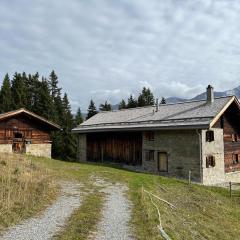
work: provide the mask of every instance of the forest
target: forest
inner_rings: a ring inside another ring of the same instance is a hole
[[[10,78],[9,74],[6,74],[3,80],[0,92],[0,113],[3,113],[21,108],[23,107],[39,115],[60,125],[62,130],[52,133],[51,138],[53,142],[52,149],[52,157],[70,161],[76,160],[77,142],[76,136],[70,131],[75,127],[83,122],[83,117],[79,106],[75,114],[72,113],[71,107],[67,93],[63,93],[59,83],[58,77],[54,70],[53,70],[47,78],[42,76],[37,72],[34,74],[19,73],[17,72]],[[153,94],[149,88],[144,87],[136,99],[131,94],[126,102],[123,98],[117,107],[120,109],[139,107],[153,105],[155,101]],[[97,108],[93,100],[91,99],[86,117],[88,119],[98,113],[98,111],[108,111],[112,110],[112,105],[106,101]],[[163,97],[161,101],[163,105],[166,101]]]

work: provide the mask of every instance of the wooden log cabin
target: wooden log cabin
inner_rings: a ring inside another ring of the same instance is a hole
[[[0,115],[0,152],[13,153],[24,153],[38,156],[51,157],[51,149],[52,143],[50,137],[51,131],[59,130],[61,128],[56,124],[49,121],[42,117],[23,108],[17,110],[1,114]]]
[[[235,96],[230,96],[218,98],[214,98],[213,88],[209,85],[206,92],[206,100],[195,101],[173,104],[157,104],[153,106],[105,112],[101,112],[89,119],[73,130],[74,133],[78,135],[78,157],[79,161],[105,162],[105,161],[118,163],[124,165],[132,165],[141,170],[158,174],[183,178],[188,179],[190,171],[192,180],[208,185],[231,181],[235,181],[240,182],[240,104],[238,100]]]

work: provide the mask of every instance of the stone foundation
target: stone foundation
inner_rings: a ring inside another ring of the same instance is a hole
[[[12,153],[12,144],[0,144],[0,152],[3,153]]]
[[[45,144],[26,144],[26,154],[37,156],[51,158],[51,151],[52,145],[50,144],[43,143]]]

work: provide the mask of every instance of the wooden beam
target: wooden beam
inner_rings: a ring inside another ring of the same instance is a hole
[[[237,104],[240,110],[240,107],[239,103],[234,96],[233,96],[222,109],[214,118],[211,122],[210,124],[210,128],[212,128],[214,125],[222,115],[232,103],[233,102],[235,101]]]

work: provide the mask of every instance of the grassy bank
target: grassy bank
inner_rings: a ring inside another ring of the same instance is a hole
[[[34,158],[34,163],[53,170],[56,176],[62,178],[72,178],[88,184],[90,180],[90,176],[96,176],[105,178],[112,182],[122,182],[128,185],[129,189],[129,197],[133,203],[133,211],[131,224],[135,233],[136,239],[160,239],[158,228],[158,216],[155,208],[152,204],[148,195],[142,192],[143,188],[170,202],[176,206],[176,209],[172,209],[162,201],[154,200],[159,208],[161,214],[162,224],[166,232],[174,239],[219,239],[230,240],[239,239],[240,233],[239,222],[240,224],[240,202],[239,198],[229,198],[228,190],[219,188],[206,187],[197,185],[193,185],[189,186],[187,182],[158,176],[149,174],[137,173],[111,167],[112,166],[100,166],[92,164],[69,163],[55,160],[43,159]],[[91,216],[91,210],[94,210],[94,204],[88,204],[86,208],[83,207],[81,213],[79,211],[75,217],[78,220],[73,220],[74,226],[69,225],[66,231],[69,230],[69,240],[76,232],[91,232],[90,225],[95,225],[96,221],[89,225],[89,221],[84,221],[87,213]],[[87,187],[91,188],[91,184]],[[96,196],[100,200],[100,196]],[[99,201],[95,198],[94,201]]]
[[[46,205],[50,203],[56,197],[57,193],[57,189],[52,177],[49,171],[44,167],[36,166],[31,160],[20,155],[15,155],[1,154],[0,157],[0,225],[0,231],[1,231],[12,225],[17,223],[24,219],[33,215],[44,209]]]

